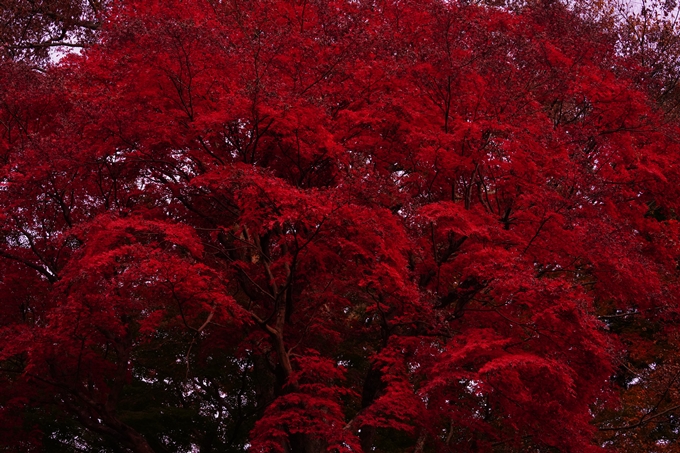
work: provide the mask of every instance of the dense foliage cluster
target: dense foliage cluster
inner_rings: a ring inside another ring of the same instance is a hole
[[[552,0],[507,4],[436,0],[161,0],[18,2],[2,2],[0,74],[0,451],[91,452],[518,452],[675,451],[680,434],[680,342],[679,257],[680,158],[675,60],[669,56],[679,43],[664,16],[645,29],[646,41],[637,34],[651,17],[645,12],[618,23],[602,8],[565,5]],[[85,48],[48,65],[48,48],[65,43]]]

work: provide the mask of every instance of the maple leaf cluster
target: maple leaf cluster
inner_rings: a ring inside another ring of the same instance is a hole
[[[439,0],[375,1],[351,0],[128,0],[120,2],[53,2],[11,2],[10,13],[49,22],[28,21],[23,35],[10,27],[0,57],[0,439],[6,451],[194,452],[348,452],[635,451],[629,434],[646,428],[649,448],[665,449],[677,435],[678,394],[673,353],[678,347],[680,156],[677,126],[655,95],[661,85],[633,55],[622,52],[611,29],[572,6],[549,0],[503,6]],[[43,69],[34,67],[39,51],[82,33],[92,44]],[[644,373],[626,374],[632,360]]]

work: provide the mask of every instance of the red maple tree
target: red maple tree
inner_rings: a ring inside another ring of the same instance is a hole
[[[594,431],[626,428],[615,420],[592,423],[596,414],[614,410],[620,359],[663,337],[667,352],[675,346],[678,305],[678,131],[651,98],[642,67],[616,50],[614,37],[572,8],[548,0],[511,8],[440,0],[374,1],[327,0],[129,1],[109,4],[105,21],[84,24],[99,31],[96,44],[40,71],[15,50],[49,47],[50,41],[8,46],[0,67],[0,427],[7,451],[254,451],[258,452],[599,451],[609,446]],[[619,330],[609,320],[633,314],[657,324],[648,337]],[[81,9],[52,19],[81,27]]]

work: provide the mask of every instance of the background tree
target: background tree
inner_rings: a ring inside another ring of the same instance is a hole
[[[0,38],[2,55],[14,58],[26,58],[44,60],[49,58],[49,53],[56,48],[81,48],[95,41],[95,32],[99,30],[107,10],[113,6],[113,2],[96,0],[80,1],[81,0],[43,1],[6,0],[0,4]]]

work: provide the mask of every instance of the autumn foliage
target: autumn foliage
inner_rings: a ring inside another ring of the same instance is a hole
[[[680,167],[678,127],[655,97],[662,85],[632,53],[622,52],[615,33],[578,8],[549,0],[503,6],[439,0],[232,0],[129,0],[99,3],[87,14],[60,4],[58,20],[64,34],[4,37],[0,67],[0,447],[1,451],[196,452],[523,452],[670,451],[679,429],[678,314]],[[41,69],[39,51],[83,24],[91,45]]]

